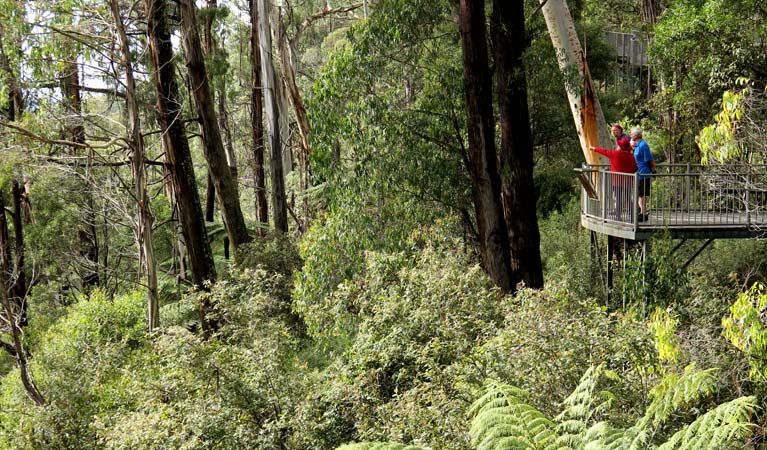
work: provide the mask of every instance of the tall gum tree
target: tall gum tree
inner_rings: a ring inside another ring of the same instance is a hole
[[[266,192],[266,177],[264,167],[264,152],[265,148],[264,135],[262,72],[260,52],[260,43],[258,29],[259,18],[256,0],[249,0],[250,22],[250,41],[251,73],[252,82],[251,91],[251,124],[253,144],[252,151],[252,166],[254,181],[254,201],[257,220],[263,225],[258,228],[259,233],[263,233],[264,228],[268,223],[268,206]]]
[[[180,6],[183,29],[184,45],[186,53],[188,71],[203,133],[204,152],[215,187],[216,195],[221,207],[223,217],[229,238],[236,251],[238,246],[251,240],[245,222],[239,202],[238,190],[228,164],[208,77],[205,65],[199,33],[197,28],[196,7],[193,0],[181,0]]]
[[[485,28],[486,22],[483,2],[468,0],[459,0],[459,24],[463,55],[463,73],[465,90],[469,147],[468,161],[480,248],[484,268],[493,282],[506,292],[513,292],[517,280],[512,279],[509,245],[509,239],[501,202],[501,181],[497,170],[494,123],[492,103],[492,89],[491,76],[488,64],[488,53]]]
[[[194,284],[203,289],[207,283],[216,281],[216,271],[201,209],[201,204],[194,173],[194,169],[185,128],[181,115],[182,110],[175,73],[170,29],[167,17],[165,0],[144,0],[147,23],[147,36],[153,68],[153,75],[156,93],[156,107],[158,120],[162,133],[165,150],[175,198],[178,206],[179,218],[189,258]],[[198,310],[204,331],[209,332],[216,328],[217,324],[206,317],[211,305],[203,302]]]
[[[537,223],[536,200],[533,178],[533,149],[528,108],[527,87],[523,57],[526,41],[523,3],[504,0],[493,0],[493,9],[491,17],[491,30],[493,42],[501,135],[499,156],[504,212],[509,234],[511,266],[515,279],[523,281],[527,287],[543,288],[543,274],[540,253],[540,234]]]
[[[134,233],[139,253],[139,264],[145,272],[147,287],[147,318],[148,328],[150,332],[160,325],[158,294],[157,263],[154,256],[153,233],[153,226],[154,218],[150,209],[150,201],[147,192],[147,178],[145,162],[146,156],[141,128],[139,104],[136,98],[136,87],[130,43],[123,22],[119,7],[118,0],[110,0],[110,7],[122,53],[122,62],[125,73],[125,100],[128,118],[129,145],[132,152],[131,158],[132,162],[131,166],[134,184],[134,193],[137,206],[136,229]]]
[[[284,233],[288,231],[287,210],[287,200],[286,196],[283,165],[280,110],[278,106],[277,81],[275,76],[272,49],[271,27],[270,23],[269,0],[255,0],[258,11],[258,28],[263,88],[265,103],[266,121],[271,153],[270,164],[272,195],[272,207],[273,225],[276,230]]]

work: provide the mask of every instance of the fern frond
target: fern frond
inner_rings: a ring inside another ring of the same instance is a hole
[[[659,384],[652,389],[650,393],[652,400],[646,411],[645,415],[639,425],[641,429],[649,426],[656,427],[664,422],[675,412],[711,394],[717,386],[715,375],[718,370],[714,368],[695,372],[693,368],[688,368],[682,376],[671,374],[663,378]]]
[[[486,385],[484,394],[477,399],[471,406],[468,413],[469,417],[472,418],[476,416],[480,410],[492,408],[492,404],[512,404],[519,403],[528,397],[528,392],[510,385],[494,381],[488,381]]]
[[[554,445],[550,447],[558,450],[562,449],[575,450],[580,450],[584,448],[583,443],[582,436],[571,434],[567,434],[558,436],[554,443]],[[545,449],[549,450],[549,448]]]
[[[336,449],[338,450],[431,450],[427,448],[395,443],[373,442],[365,442],[361,443],[344,444]]]
[[[756,397],[750,396],[736,399],[718,406],[697,419],[692,423],[676,433],[665,443],[660,446],[658,450],[696,450],[705,449],[718,450],[742,447],[743,441],[750,433],[754,425],[751,423],[751,419],[759,408]]]
[[[595,412],[593,405],[594,401],[594,392],[600,377],[604,369],[604,364],[591,367],[585,372],[576,388],[563,402],[563,410],[561,414],[555,418],[559,421],[564,421],[568,419],[578,420],[584,422],[588,422]]]
[[[535,408],[523,402],[527,395],[525,391],[502,383],[492,382],[487,385],[485,393],[470,407],[472,444],[479,450],[524,449],[545,449],[547,444],[551,442],[555,436],[553,423]]]

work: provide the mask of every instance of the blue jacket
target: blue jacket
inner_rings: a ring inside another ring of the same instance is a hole
[[[638,169],[637,171],[640,179],[649,178],[648,176],[642,176],[642,174],[651,174],[652,170],[649,163],[654,160],[648,145],[645,140],[641,139],[636,145],[634,151],[634,157],[636,161]]]

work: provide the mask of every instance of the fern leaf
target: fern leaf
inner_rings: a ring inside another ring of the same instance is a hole
[[[759,407],[755,397],[742,397],[720,405],[697,419],[692,423],[676,433],[657,450],[696,450],[705,449],[718,450],[742,447],[743,441],[750,433],[754,425],[751,420]]]
[[[591,367],[585,372],[576,388],[563,402],[563,412],[555,419],[561,421],[568,419],[579,420],[583,422],[588,422],[594,412],[593,404],[594,402],[594,393],[601,374],[604,370],[604,364]]]
[[[396,443],[374,442],[365,442],[361,443],[344,444],[336,449],[338,450],[429,450],[431,449],[420,447]]]
[[[652,401],[639,425],[643,429],[650,426],[656,427],[663,423],[675,412],[711,394],[716,386],[715,375],[718,369],[709,369],[695,372],[693,368],[688,368],[682,376],[671,374],[664,377],[659,384],[652,389],[651,393]]]
[[[544,449],[554,438],[553,423],[535,408],[523,402],[527,395],[525,391],[502,383],[492,382],[487,384],[486,391],[471,407],[469,414],[472,419],[470,433],[473,445],[479,450],[524,449]]]

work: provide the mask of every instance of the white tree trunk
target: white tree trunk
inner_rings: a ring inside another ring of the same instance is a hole
[[[592,82],[586,61],[586,57],[578,38],[573,21],[565,0],[538,0],[543,5],[542,10],[553,45],[557,55],[559,66],[565,76],[565,85],[571,110],[580,142],[586,161],[590,164],[607,163],[606,157],[589,150],[590,145],[606,148],[613,148],[614,144]],[[574,74],[578,76],[577,80],[572,80]]]
[[[265,111],[267,130],[267,134],[271,152],[270,165],[272,192],[272,207],[274,226],[277,230],[287,232],[287,206],[284,183],[282,141],[281,112],[278,105],[277,91],[278,87],[276,81],[272,51],[272,39],[270,21],[270,10],[268,0],[257,0],[258,12],[258,29],[261,59],[263,91],[265,103],[264,107]]]
[[[147,312],[148,328],[150,332],[159,326],[159,313],[157,267],[153,245],[153,216],[150,209],[149,198],[147,192],[147,179],[145,167],[145,153],[143,139],[140,128],[140,113],[135,94],[135,81],[132,67],[133,63],[128,40],[121,17],[117,0],[111,0],[110,4],[112,13],[116,26],[122,49],[122,62],[125,68],[126,82],[126,102],[128,117],[129,144],[133,151],[132,158],[132,168],[135,186],[135,194],[138,208],[135,234],[139,255],[140,266],[144,269],[147,280]]]

